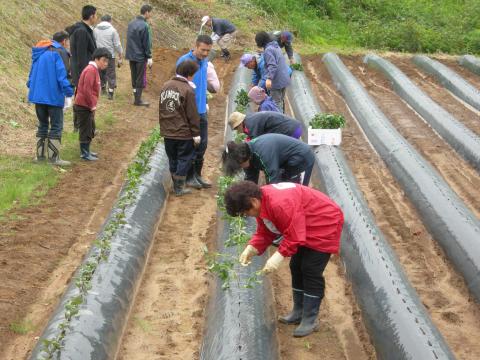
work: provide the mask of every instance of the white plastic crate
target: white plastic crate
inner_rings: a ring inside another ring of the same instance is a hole
[[[340,145],[341,141],[342,133],[341,129],[312,129],[310,126],[308,129],[308,145]]]

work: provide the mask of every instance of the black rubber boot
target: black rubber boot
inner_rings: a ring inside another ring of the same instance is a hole
[[[221,57],[225,59],[225,62],[227,62],[231,59],[231,55],[228,49],[222,49],[222,53]]]
[[[42,137],[38,137],[40,138],[37,138],[36,151],[36,157],[35,161],[38,162],[42,162],[46,161],[46,155],[45,157],[46,149],[45,147],[46,143],[46,138]]]
[[[194,167],[194,163],[192,161],[192,164],[188,172],[186,179],[186,186],[199,190],[203,188],[202,184],[198,182],[197,178],[195,175]]]
[[[186,177],[182,176],[174,176],[176,175],[172,176],[173,184],[174,191],[176,196],[181,196],[192,193],[192,191],[188,189],[185,189],[185,187]]]
[[[95,161],[99,159],[90,153],[90,144],[88,143],[80,143],[81,157],[84,160],[91,161]]]
[[[48,145],[47,149],[48,159],[51,164],[59,166],[68,166],[72,164],[69,161],[63,160],[60,157],[61,140],[59,139],[48,139]]]
[[[205,181],[201,176],[204,160],[195,160],[194,165],[194,177],[196,178],[197,182],[201,184],[202,188],[211,188],[212,186],[212,184]]]
[[[285,316],[279,317],[279,322],[286,324],[300,324],[302,318],[303,308],[303,302],[304,294],[303,290],[293,289],[293,308],[291,312]]]
[[[137,106],[142,106],[149,107],[150,104],[149,103],[142,100],[142,95],[143,89],[141,88],[136,88],[134,94],[134,105]]]
[[[112,89],[108,89],[108,93],[107,96],[108,100],[113,100],[114,90]]]
[[[302,337],[306,336],[310,334],[318,329],[318,323],[317,319],[321,302],[321,298],[316,296],[312,296],[304,293],[303,304],[303,312],[301,322],[299,326],[294,330],[293,335],[295,337]]]

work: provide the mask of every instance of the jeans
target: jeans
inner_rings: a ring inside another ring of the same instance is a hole
[[[303,290],[305,293],[314,296],[318,296],[321,300],[324,296],[325,286],[325,280],[323,276],[323,272],[330,258],[331,254],[322,252],[304,247],[299,247],[297,253],[292,256],[290,262],[290,268],[292,280],[292,288],[299,290]]]
[[[39,122],[36,136],[39,138],[45,138],[56,139],[61,140],[63,128],[64,117],[63,108],[59,107],[41,104],[35,104],[35,108],[37,117]]]
[[[188,140],[182,140],[166,138],[165,137],[164,142],[165,149],[169,160],[169,168],[171,175],[182,176],[182,177],[187,176],[188,171],[191,166],[191,162],[195,155],[195,150],[194,143],[192,139]]]

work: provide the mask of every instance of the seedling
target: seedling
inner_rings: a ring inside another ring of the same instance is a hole
[[[304,71],[303,66],[303,65],[299,63],[295,63],[295,64],[290,65],[291,69],[297,71]]]
[[[342,114],[328,113],[323,113],[321,114],[316,114],[310,121],[309,125],[314,129],[334,129],[343,128],[345,125],[345,119]]]
[[[234,136],[234,140],[236,143],[240,143],[245,141],[247,139],[247,135],[246,134],[242,132],[238,132],[236,131]]]
[[[241,89],[237,91],[236,97],[234,101],[236,104],[236,111],[240,112],[245,114],[246,112],[247,107],[249,103],[249,99],[248,94],[245,89]]]

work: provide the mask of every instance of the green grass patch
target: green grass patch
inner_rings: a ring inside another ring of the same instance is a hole
[[[24,335],[29,333],[35,330],[35,326],[33,324],[31,320],[25,319],[25,320],[14,322],[9,325],[9,329],[15,333],[18,334]]]

